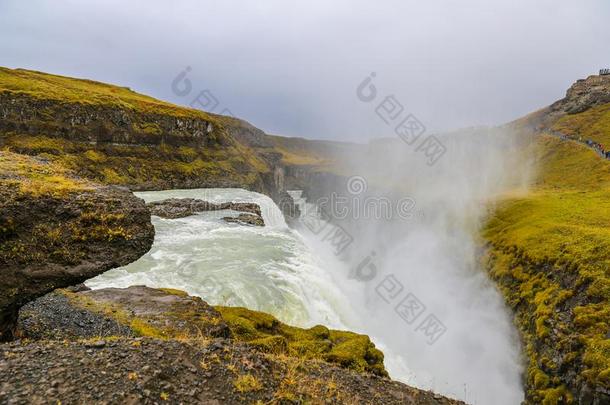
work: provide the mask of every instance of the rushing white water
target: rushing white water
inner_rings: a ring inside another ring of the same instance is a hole
[[[380,143],[352,156],[351,176],[337,191],[344,200],[319,200],[317,205],[323,205],[332,225],[340,226],[350,234],[352,242],[339,253],[335,247],[340,238],[326,237],[337,233],[304,224],[300,231],[309,247],[326,263],[335,283],[350,300],[359,322],[349,325],[351,329],[368,334],[385,353],[385,364],[391,376],[409,384],[477,404],[516,405],[523,400],[522,375],[523,371],[519,340],[503,300],[477,259],[481,245],[480,230],[496,198],[506,192],[520,192],[528,186],[531,158],[523,152],[522,141],[508,131],[469,131],[441,138],[447,152],[433,164],[415,148],[399,142]],[[381,212],[388,204],[393,208],[389,219],[367,215]]]
[[[467,233],[449,234],[429,223],[421,224],[412,223],[402,239],[396,240],[396,245],[384,252],[376,245],[367,240],[359,244],[357,238],[351,246],[353,261],[338,257],[331,243],[305,226],[298,227],[306,244],[321,257],[331,271],[332,280],[350,300],[352,310],[359,314],[358,319],[348,325],[350,330],[367,334],[384,353],[386,367],[392,378],[416,387],[436,392],[474,404],[516,405],[522,401],[520,348],[517,337],[501,297],[492,284],[473,261],[476,247]],[[428,315],[435,316],[446,329],[434,344],[430,344],[422,327]],[[398,307],[403,316],[409,312],[407,294],[412,294],[424,307],[420,316],[410,323],[401,318]],[[373,266],[377,275],[372,281],[354,279],[355,268],[360,265]],[[307,211],[315,210],[315,205],[307,204]],[[392,276],[396,285],[389,281],[388,276]]]
[[[266,226],[258,227],[227,223],[221,218],[236,213],[229,210],[203,213],[180,219],[165,219],[153,217],[156,234],[152,250],[135,262],[127,266],[111,270],[87,282],[90,288],[125,287],[133,285],[176,288],[202,298],[214,305],[241,306],[270,313],[285,322],[300,326],[310,326],[322,324],[338,328],[345,328],[346,321],[350,316],[347,299],[335,285],[316,257],[309,250],[298,233],[288,228],[278,207],[267,196],[239,189],[193,189],[135,193],[148,202],[172,198],[196,198],[218,203],[227,201],[259,203]]]

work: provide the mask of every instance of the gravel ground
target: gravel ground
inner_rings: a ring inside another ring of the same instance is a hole
[[[262,354],[245,345],[233,343],[225,339],[191,342],[142,338],[116,338],[111,340],[65,341],[19,341],[0,345],[0,403],[5,404],[158,404],[165,403],[188,404],[301,404],[460,404],[432,393],[417,390],[400,383],[370,375],[363,375],[316,361],[307,361]]]
[[[132,330],[128,327],[117,323],[114,319],[108,318],[90,311],[80,310],[70,304],[66,296],[58,293],[51,293],[27,304],[20,310],[17,329],[22,338],[41,339],[63,339],[86,338],[116,336],[133,336]]]

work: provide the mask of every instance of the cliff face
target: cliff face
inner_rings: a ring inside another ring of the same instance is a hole
[[[240,133],[239,127],[249,125],[228,117],[214,116],[201,111],[180,107],[144,96],[125,88],[85,80],[75,79],[29,71],[0,68],[0,147],[23,154],[43,155],[82,176],[106,184],[121,185],[136,190],[153,190],[173,188],[220,187],[241,187],[278,197],[282,192],[273,175],[273,165],[244,144],[236,141],[231,133]]]
[[[303,189],[312,199],[327,194],[324,190],[342,186],[346,178],[341,168],[352,152],[364,153],[365,147],[353,144],[271,136],[243,120],[176,106],[134,92],[128,89],[107,84],[28,71],[0,68],[0,148],[53,160],[83,177],[105,184],[126,186],[133,190],[155,190],[176,188],[239,187],[267,194],[276,202],[289,218],[298,214],[286,189]]]
[[[0,269],[0,341],[12,338],[18,310],[22,305],[56,288],[69,286],[86,280],[107,270],[130,263],[148,251],[152,245],[154,230],[150,221],[150,214],[143,201],[137,198],[127,190],[114,187],[104,187],[78,178],[59,166],[44,160],[0,151]]]
[[[586,405],[610,403],[610,236],[607,226],[610,221],[610,162],[577,140],[581,138],[607,143],[610,135],[604,128],[610,128],[610,78],[594,76],[576,83],[567,93],[566,98],[535,114],[512,124],[521,130],[536,129],[531,145],[537,158],[538,174],[528,194],[522,197],[512,197],[500,202],[483,231],[487,246],[484,263],[501,290],[508,304],[515,311],[515,322],[523,337],[528,363],[526,378],[526,403],[574,403]],[[557,132],[569,137],[557,137]]]
[[[607,111],[610,103],[610,76],[602,76],[594,75],[584,79],[580,79],[571,86],[566,92],[566,96],[547,107],[526,116],[511,123],[513,127],[521,129],[541,131],[551,129],[557,130],[564,129],[568,131],[575,129],[578,125],[571,121],[575,119],[581,119],[593,115],[599,115],[598,111]],[[561,128],[552,128],[565,121],[571,122]],[[587,130],[585,127],[579,129]]]
[[[25,94],[6,93],[0,94],[0,131],[34,135],[47,134],[80,142],[86,142],[93,145],[107,143],[125,145],[157,145],[165,144],[175,146],[209,147],[229,141],[216,134],[213,122],[204,119],[151,112],[138,112],[134,110],[120,107],[77,103],[62,103],[55,100],[41,99]]]

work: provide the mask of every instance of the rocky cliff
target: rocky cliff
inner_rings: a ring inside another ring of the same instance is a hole
[[[578,114],[595,107],[610,103],[610,76],[592,75],[585,79],[581,79],[576,82],[568,89],[564,98],[552,104],[549,108],[551,112],[559,112],[567,114]]]
[[[542,131],[552,129],[561,129],[555,127],[563,122],[569,123],[562,128],[569,131],[578,127],[572,120],[594,115],[607,111],[610,100],[610,76],[591,75],[585,79],[578,79],[566,92],[565,97],[548,106],[515,121],[509,124],[509,126],[523,130],[527,130]]]
[[[22,154],[43,155],[82,176],[102,183],[125,186],[135,190],[153,190],[173,188],[216,187],[240,187],[268,194],[278,200],[283,191],[274,175],[273,164],[257,154],[244,143],[238,142],[232,134],[238,135],[240,127],[248,124],[232,118],[212,115],[198,110],[180,107],[139,94],[125,88],[87,80],[76,79],[17,69],[0,68],[0,147]]]
[[[144,202],[125,189],[103,186],[81,179],[58,165],[42,159],[0,151],[0,270],[0,340],[12,339],[18,310],[25,303],[57,288],[69,286],[86,280],[107,270],[127,264],[137,259],[151,248],[154,234],[154,229],[150,221],[150,214]]]

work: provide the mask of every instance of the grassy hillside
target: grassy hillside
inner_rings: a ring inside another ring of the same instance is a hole
[[[82,176],[102,183],[123,185],[136,189],[151,189],[209,187],[242,187],[263,191],[265,187],[261,176],[270,171],[269,165],[248,147],[237,142],[228,132],[225,126],[231,122],[222,117],[191,109],[181,107],[133,92],[129,89],[88,80],[77,79],[19,69],[0,68],[0,137],[0,149],[46,158]]]
[[[268,170],[265,164],[238,144],[216,149],[207,149],[185,146],[161,145],[157,146],[143,145],[123,145],[101,144],[95,145],[44,135],[31,135],[6,132],[3,136],[4,149],[19,153],[43,157],[54,161],[84,177],[106,184],[124,185],[137,190],[205,186],[256,186],[259,174]]]
[[[561,118],[553,125],[553,129],[561,132],[567,135],[579,137],[580,136],[584,139],[590,139],[601,144],[610,146],[610,104],[605,104],[600,106],[594,107],[582,113],[566,115]]]
[[[178,106],[137,93],[127,88],[89,80],[72,78],[21,69],[0,68],[0,137],[0,149],[49,159],[81,176],[106,184],[123,185],[135,190],[207,187],[241,187],[274,195],[273,173],[276,167],[293,167],[297,170],[285,176],[298,174],[303,183],[303,172],[326,172],[341,174],[337,160],[349,155],[354,145],[343,143],[270,136],[242,120]]]
[[[610,162],[599,158],[595,152],[576,142],[568,141],[543,133],[537,136],[534,144],[539,164],[538,177],[527,196],[505,200],[501,203],[484,230],[484,236],[492,247],[485,258],[492,276],[498,283],[508,303],[516,311],[516,320],[525,342],[528,359],[527,378],[528,398],[531,403],[556,404],[577,401],[581,398],[603,398],[600,393],[610,388],[610,227]],[[597,111],[588,110],[583,113],[562,117],[555,126],[572,135],[592,137],[593,131],[590,125],[577,123],[592,122],[596,116],[596,126],[603,128],[610,123],[610,117],[599,115]],[[610,106],[601,107],[607,111]]]
[[[93,189],[92,185],[86,181],[73,176],[63,167],[29,157],[13,153],[0,151],[0,186],[8,189],[12,189],[14,193],[36,197],[41,196],[61,197],[67,193],[74,192],[80,192]]]
[[[90,80],[80,79],[21,69],[11,69],[0,67],[0,92],[7,92],[24,95],[43,100],[53,100],[66,103],[78,103],[88,105],[130,109],[141,112],[150,112],[181,117],[199,118],[215,122],[215,118],[211,115],[199,110],[184,108],[137,93],[126,87],[122,87]]]
[[[321,168],[334,166],[338,158],[347,153],[352,148],[356,145],[344,143],[327,141],[314,141],[301,138],[291,138],[276,136],[267,136],[275,150],[282,154],[282,159],[284,163],[294,165],[315,166]]]

